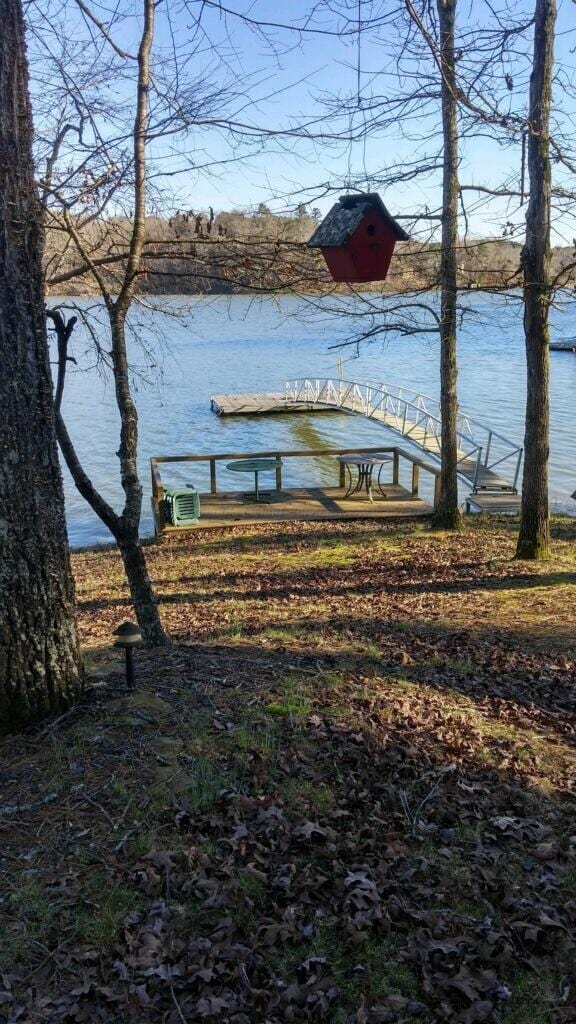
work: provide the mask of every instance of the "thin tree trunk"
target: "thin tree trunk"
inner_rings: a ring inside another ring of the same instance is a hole
[[[22,13],[19,0],[0,0],[0,362],[2,369],[0,375],[0,731],[15,730],[47,714],[67,707],[81,691],[82,673],[75,621],[74,596],[65,525],[63,491],[58,461],[43,303],[41,262],[42,246],[42,212],[34,184],[31,144],[32,131]]]
[[[535,14],[533,63],[530,81],[530,98],[528,148],[529,200],[526,217],[526,237],[522,255],[524,298],[524,326],[527,366],[527,391],[521,521],[516,553],[518,558],[545,559],[549,554],[549,540],[548,461],[549,457],[549,310],[551,299],[551,257],[550,234],[551,194],[551,169],[549,136],[552,93],[553,53],[556,13],[556,0],[536,0]]]
[[[169,643],[159,618],[156,599],[148,572],[144,551],[138,535],[121,529],[116,538],[123,562],[130,589],[132,600],[143,637],[150,646],[162,646]]]
[[[440,267],[441,301],[440,335],[441,343],[440,369],[441,387],[440,401],[441,413],[441,477],[439,501],[432,520],[437,528],[456,529],[461,524],[458,506],[457,449],[457,334],[456,330],[457,302],[458,183],[458,139],[455,58],[454,48],[456,0],[437,0],[440,35],[440,56],[443,138],[444,142],[443,158],[442,242]]]
[[[59,311],[47,311],[57,333],[59,360],[55,401],[56,411],[56,426],[58,441],[69,471],[78,490],[114,536],[121,554],[137,619],[145,642],[151,646],[161,646],[167,643],[168,639],[162,626],[152,585],[147,569],[145,556],[139,536],[139,528],[142,499],[142,489],[137,472],[137,412],[131,397],[125,353],[125,343],[122,319],[114,341],[119,349],[120,364],[124,365],[125,375],[123,379],[116,372],[115,377],[117,399],[121,414],[121,440],[119,452],[122,485],[126,495],[124,512],[120,517],[96,489],[80,462],[60,411],[68,354],[68,343],[74,324],[74,319],[66,322]]]

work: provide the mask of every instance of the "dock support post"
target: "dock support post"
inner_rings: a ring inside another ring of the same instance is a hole
[[[154,523],[155,536],[161,536],[164,530],[165,526],[164,507],[163,503],[164,497],[164,489],[160,477],[157,464],[155,459],[151,459],[151,473],[152,499],[151,499]]]
[[[394,449],[393,458],[393,484],[398,485],[399,481],[399,454],[397,449]]]
[[[414,498],[418,497],[419,491],[419,475],[420,467],[416,463],[412,463],[412,487],[411,491],[413,499]]]
[[[345,464],[341,462],[339,464],[339,487],[344,488],[346,484],[345,475]]]
[[[216,460],[212,458],[210,461],[210,489],[212,495],[217,493],[216,464]]]
[[[280,491],[282,487],[282,463],[280,454],[276,454],[276,465],[275,469],[276,481],[276,490]]]

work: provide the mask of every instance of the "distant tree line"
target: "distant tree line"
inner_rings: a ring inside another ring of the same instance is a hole
[[[275,214],[263,203],[254,212],[234,211],[177,211],[172,217],[146,217],[143,260],[136,287],[139,294],[226,294],[290,290],[299,292],[335,290],[318,250],[309,250],[305,244],[321,218],[320,211],[299,207],[294,215]],[[522,287],[521,243],[505,238],[460,239],[455,250],[458,288],[501,291]],[[47,232],[45,261],[48,294],[55,295],[97,295],[100,290],[88,263],[78,258],[78,251],[68,246],[68,227],[59,228],[53,217]],[[441,280],[440,242],[399,242],[386,283],[366,286],[366,290],[381,290],[394,293],[438,288]],[[102,275],[113,291],[120,267],[125,263],[132,222],[129,218],[118,217],[93,221],[78,229],[89,262],[100,263]],[[563,246],[552,250],[552,273],[568,286],[576,284],[573,247]]]

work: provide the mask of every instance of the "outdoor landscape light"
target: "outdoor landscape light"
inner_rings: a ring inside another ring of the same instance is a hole
[[[114,632],[117,638],[115,646],[125,649],[126,686],[130,689],[135,689],[135,677],[133,657],[133,648],[141,642],[142,638],[140,630],[136,624],[129,622],[123,622]]]

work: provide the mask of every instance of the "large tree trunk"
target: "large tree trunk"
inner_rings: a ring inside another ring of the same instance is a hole
[[[32,126],[29,102],[22,13],[19,0],[0,0],[0,365],[0,675],[0,731],[12,730],[71,704],[81,687],[81,667],[74,615],[74,595],[65,526],[63,492],[57,456],[51,382],[46,339],[41,275],[42,215],[34,184],[31,148]]]
[[[443,137],[443,184],[441,258],[440,268],[441,302],[440,336],[441,342],[440,372],[441,382],[441,476],[439,500],[434,515],[434,525],[439,528],[454,529],[460,525],[460,515],[458,507],[457,448],[457,334],[456,330],[457,300],[458,185],[458,138],[455,61],[454,47],[456,0],[437,0],[440,35],[440,54]]]
[[[549,453],[549,310],[551,299],[551,250],[550,245],[551,171],[549,133],[553,68],[553,51],[556,15],[556,0],[536,0],[533,64],[531,73],[528,148],[529,200],[526,217],[526,237],[522,255],[524,294],[524,326],[527,366],[527,392],[521,522],[516,554],[518,558],[545,559],[549,553],[548,463]]]

